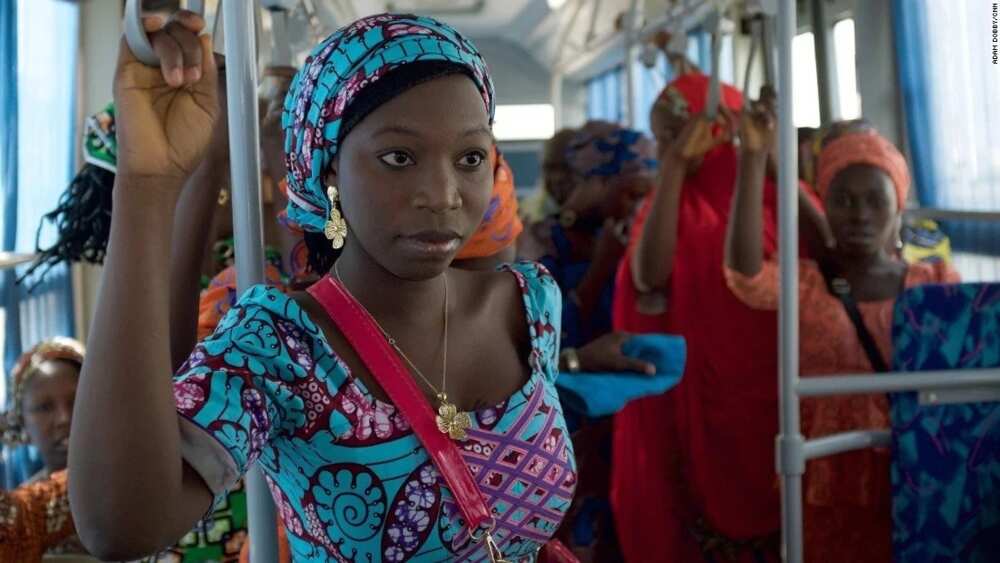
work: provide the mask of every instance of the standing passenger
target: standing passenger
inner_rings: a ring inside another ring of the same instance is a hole
[[[779,504],[772,449],[777,429],[777,321],[774,313],[753,311],[728,291],[722,269],[725,228],[737,171],[737,151],[729,141],[731,124],[724,118],[713,124],[698,115],[705,111],[710,79],[702,74],[685,74],[670,84],[655,103],[651,117],[660,150],[661,178],[633,225],[631,246],[618,272],[615,300],[615,329],[680,334],[688,340],[688,357],[684,378],[676,388],[660,396],[635,401],[618,414],[615,421],[612,497],[619,537],[628,561],[670,562],[733,561],[778,561]],[[763,249],[773,252],[775,241],[775,192],[765,193]],[[738,91],[723,84],[721,102],[725,109],[739,111],[744,100]]]
[[[87,554],[76,535],[68,504],[66,471],[72,414],[84,352],[84,346],[73,339],[59,337],[38,344],[19,358],[11,372],[12,388],[12,408],[0,418],[0,438],[9,445],[32,445],[38,449],[45,467],[17,489],[0,494],[0,561],[39,563],[45,555]]]
[[[823,147],[818,163],[817,190],[823,201],[834,244],[816,260],[799,260],[799,277],[801,369],[803,376],[886,371],[892,354],[891,335],[893,305],[902,289],[926,283],[958,282],[958,275],[943,262],[907,264],[888,250],[898,235],[898,224],[911,181],[905,159],[892,144],[869,128],[844,132]],[[884,448],[854,451],[809,461],[804,479],[805,557],[808,562],[847,561],[859,563],[888,561],[892,558],[889,456]],[[749,306],[764,310],[776,310],[780,294],[777,261],[766,255],[761,237],[764,156],[774,144],[774,119],[767,111],[743,117],[740,182],[733,201],[725,259],[725,275],[732,292]],[[802,427],[807,439],[853,430],[888,428],[887,396],[872,394],[855,396],[808,398],[802,401]],[[862,319],[860,326],[852,323],[850,310]],[[863,343],[866,339],[874,344],[870,350]]]
[[[205,24],[194,14],[183,13],[151,38],[165,65],[160,69],[145,67],[122,45],[116,82],[120,143],[134,148],[120,158],[108,259],[91,339],[92,354],[84,369],[70,469],[72,499],[82,536],[95,553],[110,559],[140,556],[174,542],[254,463],[259,463],[271,485],[290,541],[293,561],[361,560],[483,560],[487,552],[463,523],[453,497],[428,453],[347,340],[309,293],[287,296],[261,285],[248,290],[208,339],[198,345],[171,385],[168,285],[172,217],[182,185],[203,157],[211,132],[190,125],[216,122],[218,106],[210,39],[194,37]],[[552,278],[535,264],[519,264],[498,272],[468,272],[447,267],[483,219],[491,194],[493,89],[485,64],[473,45],[451,28],[429,18],[384,13],[354,22],[318,45],[295,80],[284,108],[291,219],[308,231],[324,231],[341,253],[333,272],[320,282],[339,285],[371,313],[395,348],[432,405],[469,414],[467,440],[458,441],[463,463],[454,470],[473,470],[496,520],[493,535],[508,560],[531,558],[556,530],[571,500],[576,479],[574,458],[553,384],[557,371],[560,298]]]

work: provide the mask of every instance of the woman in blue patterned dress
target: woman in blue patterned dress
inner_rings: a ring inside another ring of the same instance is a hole
[[[122,44],[115,85],[120,145],[136,149],[120,155],[109,254],[80,388],[71,453],[72,503],[83,542],[100,558],[118,560],[139,557],[172,544],[255,462],[264,470],[289,537],[293,561],[484,561],[490,558],[481,545],[472,542],[453,497],[418,439],[321,307],[306,293],[287,296],[260,285],[249,290],[171,380],[168,287],[172,219],[181,185],[201,159],[218,115],[210,37],[195,38],[204,23],[194,14],[185,13],[150,34],[163,68],[144,67]],[[485,64],[473,45],[448,26],[424,17],[385,14],[358,20],[317,46],[293,83],[284,114],[290,219],[343,245],[334,276],[364,305],[412,362],[414,379],[434,405],[441,390],[472,419],[466,439],[455,441],[494,514],[496,538],[507,560],[530,561],[555,531],[571,501],[576,481],[575,462],[555,389],[561,304],[557,286],[539,265],[520,264],[495,273],[449,269],[452,258],[480,223],[491,193],[493,89]]]

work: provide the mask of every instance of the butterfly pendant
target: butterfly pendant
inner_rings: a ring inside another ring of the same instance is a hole
[[[467,439],[467,431],[471,426],[471,416],[466,412],[459,412],[457,408],[454,404],[448,402],[446,395],[439,395],[440,404],[436,418],[437,426],[440,432],[448,435],[451,439],[456,440],[463,441]]]

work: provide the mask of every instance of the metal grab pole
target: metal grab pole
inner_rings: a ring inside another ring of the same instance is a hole
[[[781,291],[779,314],[779,338],[780,372],[779,376],[780,412],[780,432],[776,443],[777,462],[782,484],[782,548],[784,560],[789,563],[801,563],[803,555],[802,536],[802,476],[805,467],[804,441],[800,431],[800,414],[797,387],[799,376],[798,253],[798,206],[797,137],[793,119],[792,52],[791,47],[796,25],[796,5],[794,0],[781,0],[777,20],[778,77],[779,189],[779,252]]]
[[[811,4],[815,54],[817,74],[817,84],[819,95],[821,122],[824,127],[840,118],[838,80],[835,56],[833,49],[832,32],[827,20],[826,5],[826,0],[812,0]]]
[[[637,113],[636,102],[637,86],[636,82],[638,78],[635,67],[637,42],[638,35],[636,31],[639,21],[639,0],[632,0],[627,14],[625,44],[625,75],[626,85],[625,120],[629,128],[636,128],[637,120]]]
[[[258,147],[259,135],[257,89],[255,2],[232,0],[223,3],[223,21],[226,32],[225,45],[229,135],[231,160],[235,247],[238,291],[241,293],[251,286],[264,282],[264,266],[260,169]],[[276,529],[276,513],[270,493],[260,469],[253,466],[246,477],[251,562],[256,563],[272,563],[278,560]]]

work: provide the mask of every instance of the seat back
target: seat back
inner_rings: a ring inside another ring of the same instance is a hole
[[[894,561],[898,563],[965,562],[996,561],[1000,550],[1000,404],[996,388],[973,390],[892,394],[890,400],[893,442],[892,446],[893,534]],[[950,286],[922,286],[905,291],[897,303],[893,322],[894,372],[1000,367],[1000,284],[961,284]]]

